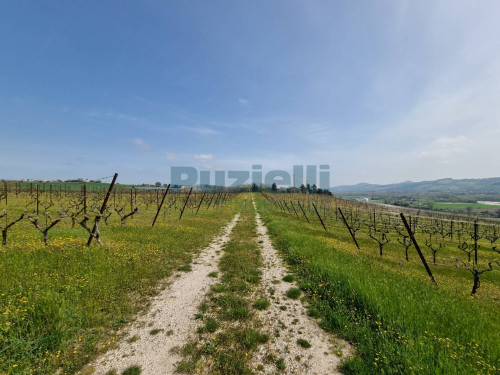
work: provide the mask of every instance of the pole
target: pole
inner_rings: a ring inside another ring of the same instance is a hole
[[[348,229],[351,236],[359,251],[360,247],[355,237],[355,236],[347,222],[340,207],[338,207],[338,210],[341,215],[341,219],[345,225]]]
[[[413,243],[425,268],[428,274],[431,279],[431,281],[437,285],[437,284],[427,263],[424,256],[421,251],[415,238],[413,233],[410,228],[403,213],[400,213],[401,218],[404,224]]]
[[[115,173],[106,195],[100,210],[99,215],[96,216],[94,225],[91,234],[88,239],[87,246],[90,246],[91,243],[93,238],[94,237],[97,230],[100,219],[106,208],[107,202],[115,184],[116,180],[118,176],[118,173]]]
[[[168,184],[167,188],[164,194],[163,194],[161,202],[159,206],[158,207],[157,212],[154,219],[152,223],[152,227],[154,227],[156,221],[161,209],[164,202],[165,198],[168,193],[170,188],[170,184]],[[158,194],[157,195],[158,197]]]
[[[181,219],[186,206],[193,189],[192,186],[188,194],[185,202],[179,217],[179,221]]]
[[[321,217],[319,214],[315,204],[314,205],[314,201],[312,204],[317,215],[322,225],[325,230],[326,231],[327,231],[326,226],[325,226]]]

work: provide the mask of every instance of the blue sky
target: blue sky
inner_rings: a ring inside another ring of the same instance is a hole
[[[496,1],[280,1],[5,1],[0,3],[0,178],[101,178],[119,171],[121,183],[169,182],[170,166],[189,166],[211,170],[250,170],[253,164],[262,164],[265,169],[291,169],[294,164],[330,164],[332,185],[430,180],[440,178],[476,178],[500,176],[500,2]]]

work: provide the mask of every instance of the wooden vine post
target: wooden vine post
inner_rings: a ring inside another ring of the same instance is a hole
[[[290,201],[290,203],[295,213],[297,218],[299,218],[299,217],[295,208],[292,201]]]
[[[187,196],[186,201],[185,201],[179,217],[179,221],[182,218],[183,214],[183,213],[188,202],[190,196],[192,192],[193,189],[192,186]]]
[[[206,191],[204,191],[199,204],[196,211],[196,215],[197,215],[203,201],[206,194]]]
[[[170,188],[170,184],[168,184],[167,188],[164,194],[163,194],[161,202],[158,207],[157,212],[152,223],[152,227],[154,227],[156,221],[162,207],[166,197],[168,193]]]
[[[86,183],[84,183],[83,188],[83,211],[85,215],[87,212],[87,192]]]
[[[309,221],[309,220],[302,206],[298,200],[297,203],[299,206],[303,214],[307,221],[308,223]]]
[[[401,218],[415,247],[424,266],[430,278],[433,283],[437,284],[429,267],[422,252],[421,251],[416,240],[410,227],[409,226],[407,221],[403,213],[400,213]]]
[[[338,210],[341,216],[341,219],[349,231],[350,234],[354,242],[358,249],[359,251],[360,247],[355,237],[355,236],[347,222],[340,207],[338,207]]]
[[[98,229],[98,224],[106,208],[108,200],[115,184],[116,180],[118,176],[118,173],[115,173],[112,181],[110,185],[104,200],[98,215],[96,216],[93,228],[90,234],[87,244],[87,246],[90,246],[93,238],[95,237],[95,234]]]
[[[317,215],[325,231],[327,231],[326,226],[325,226],[323,221],[318,211],[316,206],[313,201],[313,203],[312,204]]]

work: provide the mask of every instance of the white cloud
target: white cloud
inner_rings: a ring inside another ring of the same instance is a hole
[[[141,138],[134,138],[133,140],[132,138],[132,143],[141,150],[145,151],[150,150],[151,146],[147,143]]]
[[[449,164],[456,160],[456,157],[467,152],[468,147],[467,142],[467,138],[461,135],[455,137],[440,137],[435,140],[427,147],[422,151],[421,150],[420,156],[424,158],[429,159],[428,161],[433,161],[445,164]]]
[[[195,160],[201,163],[201,164],[204,168],[211,169],[212,167],[211,161],[215,160],[214,159],[214,156],[211,154],[198,154],[194,155],[194,157]]]
[[[200,127],[184,126],[180,126],[180,128],[186,130],[197,133],[203,135],[210,135],[219,134],[219,132],[213,129],[205,127]]]
[[[213,155],[211,154],[196,154],[198,155],[194,155],[194,159],[202,161],[208,161],[213,159]]]
[[[178,158],[177,154],[170,152],[166,152],[165,155],[168,160],[174,160]]]
[[[243,98],[238,98],[238,102],[243,105],[245,105],[245,106],[249,104],[249,101],[247,99]]]

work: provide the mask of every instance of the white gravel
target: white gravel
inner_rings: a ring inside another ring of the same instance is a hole
[[[215,238],[209,246],[200,252],[200,256],[192,263],[192,271],[179,274],[164,291],[152,299],[150,308],[147,313],[139,317],[136,322],[127,328],[127,335],[117,348],[109,351],[91,365],[94,369],[93,374],[104,374],[113,369],[119,374],[131,366],[140,366],[142,375],[174,374],[176,365],[182,358],[180,352],[181,347],[195,336],[195,331],[197,324],[194,318],[200,303],[212,284],[217,283],[217,279],[207,275],[214,271],[218,271],[218,264],[222,254],[222,247],[229,241],[232,230],[239,218],[238,213],[225,228],[223,235]],[[135,336],[139,338],[136,342],[130,342],[126,341]],[[162,330],[154,335],[150,334],[152,330]]]

